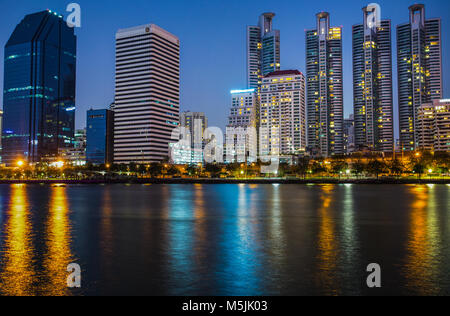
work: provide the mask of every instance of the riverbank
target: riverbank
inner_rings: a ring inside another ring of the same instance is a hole
[[[90,184],[94,185],[99,184],[372,184],[376,185],[387,184],[397,184],[401,185],[410,184],[450,184],[450,179],[431,179],[427,178],[417,179],[399,179],[391,178],[369,179],[340,179],[326,178],[320,179],[316,178],[312,179],[279,179],[275,178],[267,179],[201,179],[171,178],[164,179],[156,178],[152,179],[150,178],[140,179],[137,178],[133,179],[119,179],[115,180],[109,179],[105,180],[101,179],[89,180],[62,180],[58,179],[54,180],[0,180],[0,184]]]

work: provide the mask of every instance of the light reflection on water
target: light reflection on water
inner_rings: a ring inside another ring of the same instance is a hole
[[[437,285],[439,282],[439,277],[438,270],[440,258],[440,249],[442,248],[439,227],[439,222],[435,200],[435,185],[429,185],[427,186],[410,186],[410,193],[414,196],[411,205],[411,220],[409,236],[408,249],[409,255],[406,260],[405,273],[409,287],[413,288],[418,295],[434,295],[439,294],[439,288]]]
[[[299,295],[318,294],[332,295],[385,294],[450,294],[450,240],[449,187],[444,185],[385,186],[335,185],[174,185],[132,186],[115,185],[95,186],[66,186],[0,185],[0,295],[139,294],[164,295]],[[365,287],[366,266],[373,262],[381,263],[384,278],[382,290],[371,291]],[[80,293],[66,289],[67,265],[77,261],[83,268],[83,287]]]
[[[336,223],[333,217],[332,208],[334,200],[334,191],[335,185],[330,184],[320,186],[321,192],[321,205],[319,211],[320,225],[318,237],[318,268],[320,272],[317,276],[318,281],[317,288],[330,289],[331,291],[330,295],[335,295],[339,294],[338,289],[339,288],[336,277],[336,270],[338,250],[335,228]]]
[[[15,184],[11,186],[11,198],[7,205],[6,215],[7,217],[4,228],[5,234],[4,251],[2,251],[2,256],[3,268],[0,275],[1,285],[0,290],[2,294],[10,296],[23,296],[32,294],[32,286],[35,275],[33,264],[33,255],[32,234],[33,228],[30,219],[30,211],[26,195],[26,186],[21,184]]]

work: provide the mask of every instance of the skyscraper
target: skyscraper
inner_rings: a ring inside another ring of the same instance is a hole
[[[257,149],[257,137],[258,115],[258,97],[256,89],[246,89],[242,90],[231,90],[231,104],[230,113],[226,130],[226,150],[227,162],[235,162],[256,161]],[[249,158],[250,153],[252,157]]]
[[[260,118],[260,151],[263,156],[277,155],[286,156],[298,155],[306,150],[306,125],[305,82],[305,76],[297,70],[287,70],[285,71],[277,71],[270,74],[266,75],[262,81],[261,91]]]
[[[419,4],[409,7],[410,19],[409,23],[397,26],[397,41],[398,87],[399,109],[400,131],[400,140],[402,149],[408,151],[416,150],[419,141],[418,136],[417,121],[418,109],[423,105],[442,98],[442,68],[441,35],[441,21],[439,18],[433,19],[426,19],[424,5]]]
[[[275,15],[274,13],[265,13],[260,16],[258,26],[248,26],[247,31],[247,66],[248,88],[252,88],[257,89],[263,77],[270,73],[280,69],[280,30],[273,30],[272,21]]]
[[[355,133],[356,150],[366,149],[383,152],[392,152],[394,144],[393,113],[392,63],[391,26],[391,20],[380,21],[379,26],[371,22],[370,16],[376,12],[366,6],[363,10],[363,24],[353,25],[353,81]]]
[[[113,161],[113,144],[114,122],[114,111],[107,109],[102,109],[98,110],[89,110],[87,113],[87,123],[86,121],[87,130],[86,162],[94,164],[111,164]]]
[[[323,12],[316,15],[316,28],[311,30],[306,30],[306,56],[307,78],[307,102],[308,124],[308,148],[315,155],[327,157],[344,153],[343,136],[343,74],[342,43],[342,27],[331,27],[329,13]]]
[[[5,46],[4,79],[4,113],[3,136],[3,161],[10,166],[18,159],[24,159],[30,162],[37,162],[43,159],[57,158],[61,151],[72,146],[74,139],[75,96],[76,62],[76,39],[73,28],[68,27],[61,15],[48,10],[41,12],[27,15],[17,26]]]
[[[154,24],[140,26],[121,30],[116,33],[116,81],[114,111],[114,163],[144,163],[159,162],[169,157],[169,143],[175,141],[171,138],[173,129],[178,128],[179,120],[180,66],[180,43],[178,38]]]

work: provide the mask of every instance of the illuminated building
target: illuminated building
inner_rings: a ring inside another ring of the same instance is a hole
[[[88,163],[97,164],[113,164],[113,144],[114,122],[114,111],[106,109],[101,109],[99,110],[89,110],[87,113],[87,131],[86,160]]]
[[[247,82],[248,88],[258,89],[262,79],[266,75],[280,69],[280,30],[273,30],[272,21],[276,14],[272,13],[265,13],[260,16],[258,26],[248,26],[247,31],[247,74],[248,80]]]
[[[355,151],[355,134],[354,119],[354,115],[350,115],[348,119],[344,119],[343,131],[344,137],[344,151],[347,155]]]
[[[203,151],[205,143],[204,133],[208,126],[208,120],[205,114],[201,112],[188,112],[190,111],[180,113],[180,121],[181,133],[180,137],[185,141],[180,144],[176,145],[171,144],[171,161],[176,164],[196,164],[203,163]]]
[[[296,70],[288,70],[286,71],[277,71],[270,74],[266,75],[262,81],[260,97],[260,149],[261,155],[266,156],[272,155],[289,156],[297,155],[305,151],[306,147],[306,120],[305,87],[305,76],[300,72]]]
[[[433,103],[421,105],[418,110],[417,122],[418,148],[423,150],[438,151],[450,151],[450,100],[434,100]]]
[[[353,35],[353,83],[355,143],[357,151],[366,149],[381,152],[392,152],[394,144],[393,107],[392,62],[391,20],[382,20],[378,25],[370,23],[370,15],[374,13],[367,6],[363,10],[363,24],[354,25],[352,29]]]
[[[231,91],[231,104],[230,113],[226,130],[226,145],[225,149],[226,153],[226,161],[230,163],[235,162],[256,161],[256,156],[257,136],[256,129],[258,125],[258,98],[256,89],[245,89],[243,90],[235,90]]]
[[[328,13],[324,12],[317,14],[316,19],[317,27],[314,29],[306,31],[307,102],[308,132],[308,148],[314,156],[321,156],[325,157],[342,154],[344,153],[343,134],[343,73],[342,69],[343,65],[342,52],[342,27],[330,27],[330,17]]]
[[[180,43],[178,38],[154,24],[150,24],[121,30],[116,33],[116,79],[114,109],[114,162],[119,164],[160,162],[169,157],[169,143],[173,142],[172,135],[173,130],[179,126],[180,71]]]
[[[51,159],[56,157],[60,151],[73,146],[74,136],[76,59],[76,38],[73,28],[68,27],[62,16],[49,10],[28,15],[16,26],[5,47],[4,72],[4,102],[3,141],[3,162],[10,166],[19,158],[32,162],[38,162],[42,159]]]
[[[86,164],[86,155],[87,137],[86,129],[80,129],[75,131],[74,138],[73,146],[69,148],[65,148],[60,151],[58,157],[52,159],[48,159],[49,162],[57,165],[61,160],[69,164],[77,166],[81,166]]]
[[[187,111],[180,114],[180,127],[184,127],[188,130],[191,143],[192,147],[200,148],[204,148],[204,133],[208,126],[208,120],[205,114],[201,112],[191,112]]]
[[[402,149],[408,151],[415,150],[419,145],[418,131],[416,127],[418,110],[420,106],[442,98],[442,68],[441,35],[441,21],[439,18],[435,19],[425,19],[425,5],[414,5],[409,8],[410,15],[410,19],[409,23],[397,26],[397,40],[398,88],[399,108],[400,138]]]

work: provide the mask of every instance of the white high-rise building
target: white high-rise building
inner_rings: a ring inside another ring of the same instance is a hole
[[[262,81],[260,100],[260,151],[263,156],[288,156],[297,155],[305,151],[306,147],[306,109],[305,76],[300,72],[296,70],[289,70],[285,71],[277,71],[267,75]]]
[[[169,156],[169,143],[174,142],[172,138],[172,131],[179,126],[180,63],[180,42],[178,38],[154,24],[150,24],[119,30],[116,35],[116,73],[114,133],[114,163],[143,163],[160,162]]]

